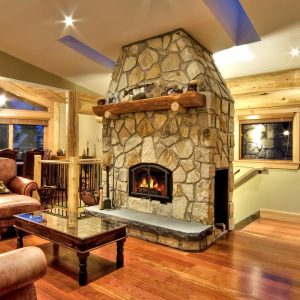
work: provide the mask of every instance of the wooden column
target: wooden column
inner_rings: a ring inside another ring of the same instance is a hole
[[[39,188],[41,185],[42,174],[40,173],[42,172],[41,169],[42,169],[41,162],[42,158],[41,155],[34,155],[34,180],[37,184]],[[33,194],[33,198],[40,200],[39,196],[37,191],[34,191]]]
[[[78,96],[77,92],[73,91],[68,91],[67,94],[66,115],[66,134],[67,138],[66,155],[68,157],[74,157],[78,156],[79,150],[79,130],[78,109]]]
[[[78,157],[69,157],[69,169],[68,176],[69,180],[68,189],[68,211],[69,215],[71,215],[78,212],[78,205],[79,195],[78,191],[79,183],[79,172]]]
[[[52,149],[52,154],[56,154],[57,151],[59,147],[60,128],[60,104],[59,102],[55,102],[53,108],[53,137],[51,149]]]

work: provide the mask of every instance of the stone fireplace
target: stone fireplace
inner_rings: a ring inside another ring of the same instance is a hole
[[[113,74],[109,92],[118,92],[122,103],[128,101],[129,106],[134,100],[129,100],[131,91],[142,86],[150,85],[154,86],[151,97],[159,97],[166,88],[175,86],[185,93],[188,83],[192,80],[197,80],[197,91],[204,100],[202,106],[195,107],[186,105],[185,109],[177,111],[164,109],[160,110],[150,110],[120,114],[115,118],[103,118],[103,154],[112,153],[114,163],[114,172],[111,172],[111,180],[115,185],[111,192],[117,206],[155,215],[165,216],[170,218],[210,225],[222,223],[230,230],[234,228],[232,199],[233,183],[232,166],[234,141],[233,131],[234,104],[224,81],[215,65],[210,53],[182,29],[168,33],[123,47]],[[215,239],[217,228],[208,238],[208,244]],[[193,98],[196,93],[186,92],[187,97]]]

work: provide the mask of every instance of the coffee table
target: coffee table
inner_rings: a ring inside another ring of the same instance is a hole
[[[32,213],[27,213],[15,215],[15,227],[17,235],[17,248],[23,247],[23,233],[26,232],[48,240],[53,243],[54,255],[57,251],[59,245],[66,247],[76,252],[79,259],[79,285],[86,285],[87,281],[87,259],[90,250],[115,242],[117,244],[116,267],[119,268],[124,266],[124,258],[123,253],[124,247],[124,243],[126,239],[126,225],[96,217],[81,215],[75,215],[67,216],[66,212],[57,214],[55,209],[40,211]]]

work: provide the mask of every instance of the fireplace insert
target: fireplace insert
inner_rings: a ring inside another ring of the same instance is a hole
[[[129,169],[129,195],[136,197],[158,200],[162,203],[172,202],[172,172],[164,167],[154,164],[143,163],[134,166]]]

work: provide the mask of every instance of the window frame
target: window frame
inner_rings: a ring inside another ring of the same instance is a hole
[[[300,116],[299,118],[300,112],[294,112],[296,111],[292,112],[272,113],[254,114],[250,114],[244,111],[245,114],[236,115],[235,118],[236,133],[235,140],[234,164],[240,166],[259,168],[265,167],[268,168],[299,169],[299,142]],[[242,158],[242,125],[247,124],[267,123],[280,122],[284,122],[287,121],[292,121],[292,134],[293,138],[292,143],[292,160],[281,160],[259,159],[246,159]]]

